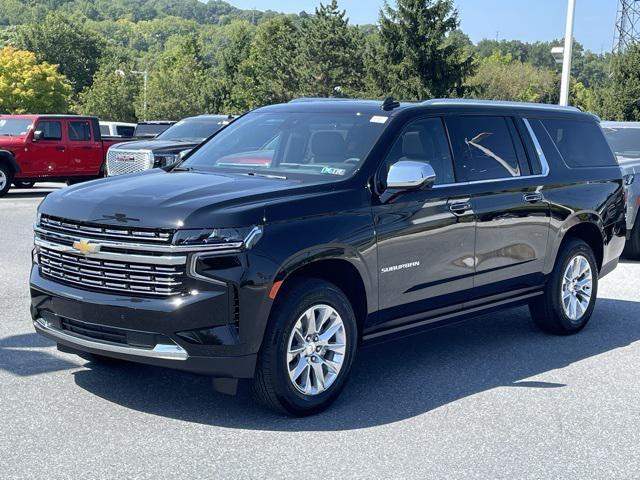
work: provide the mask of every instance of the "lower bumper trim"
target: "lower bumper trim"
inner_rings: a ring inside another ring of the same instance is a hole
[[[50,337],[63,341],[68,344],[75,345],[82,348],[89,348],[102,351],[148,358],[183,361],[188,359],[188,354],[183,348],[176,344],[158,344],[152,349],[139,348],[89,340],[65,333],[52,327],[48,321],[42,318],[38,318],[33,322],[36,330],[42,333],[46,333]]]

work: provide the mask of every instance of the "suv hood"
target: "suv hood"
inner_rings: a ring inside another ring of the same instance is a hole
[[[8,136],[0,135],[0,149],[24,145],[26,140],[26,136]]]
[[[174,140],[161,140],[153,139],[151,140],[140,140],[118,143],[112,146],[111,148],[130,151],[135,150],[168,151],[178,151],[191,149],[200,143],[189,141],[190,142],[185,142]]]
[[[331,187],[326,184],[303,185],[299,180],[286,180],[230,174],[191,172],[167,172],[161,169],[155,169],[146,172],[97,180],[62,189],[48,195],[42,203],[38,211],[50,215],[80,221],[137,227],[166,228],[244,227],[264,223],[265,203],[284,196],[291,198],[292,190],[299,190],[297,195],[308,196]]]

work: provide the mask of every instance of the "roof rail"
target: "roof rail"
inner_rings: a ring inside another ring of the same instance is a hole
[[[302,103],[306,102],[329,101],[353,101],[356,100],[351,98],[347,98],[339,97],[341,98],[333,97],[301,97],[290,100],[288,103]]]
[[[424,105],[472,105],[492,107],[515,107],[533,109],[556,110],[562,111],[581,112],[579,108],[571,106],[561,106],[553,104],[547,104],[527,102],[506,101],[496,100],[461,99],[432,99],[421,102]]]

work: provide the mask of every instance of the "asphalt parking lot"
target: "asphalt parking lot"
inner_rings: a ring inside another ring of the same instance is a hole
[[[601,283],[598,303],[590,325],[579,335],[566,338],[548,336],[536,330],[523,307],[409,338],[362,349],[345,392],[330,410],[313,418],[293,419],[278,416],[255,404],[245,391],[233,398],[212,392],[206,378],[134,364],[96,365],[57,351],[53,343],[34,333],[28,311],[28,281],[33,220],[37,205],[47,192],[60,186],[48,184],[45,189],[12,190],[0,203],[0,478],[58,479],[77,478],[518,478],[639,478],[640,462],[640,263],[625,262]]]

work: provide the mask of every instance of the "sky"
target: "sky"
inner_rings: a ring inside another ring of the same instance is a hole
[[[462,29],[475,43],[483,38],[516,39],[524,41],[546,41],[564,37],[567,4],[566,0],[455,0],[456,7],[459,11]],[[617,9],[617,0],[576,0],[575,38],[589,49],[598,53],[608,51],[612,48]],[[239,8],[264,10],[268,9],[290,13],[298,13],[303,10],[312,13],[321,0],[226,0]],[[339,0],[340,7],[346,10],[351,22],[356,24],[375,23],[383,0]]]

